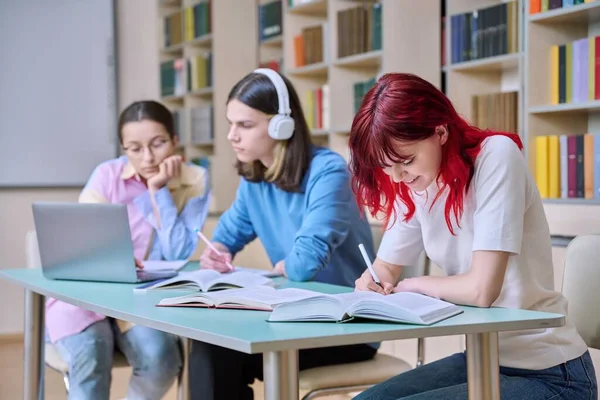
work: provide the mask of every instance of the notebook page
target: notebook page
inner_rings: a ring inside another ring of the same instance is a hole
[[[350,307],[358,302],[366,300],[374,300],[383,299],[385,296],[381,294],[373,292],[367,291],[355,291],[357,292],[352,292],[337,294],[334,297],[339,300],[342,304],[344,309],[346,309]]]
[[[307,290],[293,288],[276,290],[275,288],[263,285],[237,289],[233,289],[215,292],[210,293],[216,303],[231,302],[229,303],[252,304],[259,303],[273,307],[275,305],[297,301],[306,299],[320,295],[319,293]]]
[[[440,310],[452,305],[453,304],[417,293],[405,292],[401,292],[385,296],[383,296],[383,301],[408,311],[413,314],[418,316],[422,316],[435,311]]]
[[[215,286],[219,284],[228,284],[241,287],[246,287],[262,285],[266,285],[270,286],[273,285],[273,281],[266,277],[249,272],[241,271],[234,272],[220,275],[219,277],[210,282],[210,287]]]

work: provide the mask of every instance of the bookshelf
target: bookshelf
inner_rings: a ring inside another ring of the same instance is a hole
[[[329,147],[348,159],[348,136],[353,116],[364,94],[383,72],[415,72],[440,87],[441,83],[440,68],[440,0],[424,0],[407,7],[396,0],[365,1],[345,0],[258,0],[241,2],[234,0],[169,0],[158,2],[160,20],[158,46],[161,64],[171,62],[173,69],[179,68],[172,79],[170,91],[161,86],[162,100],[175,114],[178,121],[181,150],[185,158],[208,164],[215,178],[214,171],[219,171],[217,179],[212,179],[213,191],[213,211],[224,211],[233,200],[239,179],[232,168],[235,158],[226,139],[227,123],[224,117],[226,97],[233,84],[253,68],[264,66],[279,70],[290,79],[298,91],[315,143]],[[201,35],[189,34],[189,10],[205,3],[209,5],[208,29]],[[206,68],[207,80],[200,85],[189,86],[195,70],[190,60],[194,57],[211,61]],[[205,107],[209,112],[195,117],[191,110]],[[206,127],[206,132],[198,141],[198,125]],[[419,36],[418,47],[414,41],[397,39]],[[234,25],[238,32],[230,30]],[[176,64],[172,60],[183,60]]]
[[[576,0],[445,0],[445,12],[442,54],[445,58],[442,68],[447,94],[455,104],[459,112],[475,125],[518,132],[523,140],[530,170],[540,189],[552,234],[572,235],[594,231],[600,219],[590,215],[590,206],[600,205],[600,180],[599,147],[591,149],[592,138],[585,139],[584,134],[600,134],[600,89],[590,94],[583,86],[589,83],[574,75],[595,79],[595,65],[590,75],[588,48],[576,51],[575,59],[588,55],[587,62],[573,62],[573,43],[600,35],[600,1]],[[569,178],[569,166],[564,164],[569,155],[564,142],[575,141],[574,137],[582,137],[571,147],[576,149],[574,156],[580,165],[570,169],[578,171]],[[507,104],[496,94],[513,92]],[[494,11],[482,11],[502,7],[507,9],[494,16]],[[487,51],[480,45],[491,40]],[[508,116],[513,121],[508,123],[499,116]],[[587,154],[583,143],[586,139],[588,148]],[[562,68],[559,63],[559,50],[561,55]],[[568,183],[572,178],[577,183]]]
[[[309,123],[313,128],[313,141],[328,146],[348,159],[348,136],[353,117],[364,93],[373,85],[377,77],[386,72],[416,72],[440,86],[439,64],[440,32],[439,28],[440,0],[428,0],[406,6],[396,0],[367,1],[335,0],[290,1],[285,0],[283,6],[283,38],[284,72],[299,91]],[[419,49],[396,38],[419,34]]]
[[[600,33],[600,1],[574,1],[564,0],[544,2],[533,1],[525,6],[527,17],[525,39],[528,45],[527,63],[527,77],[526,127],[528,134],[529,162],[545,202],[553,206],[573,206],[600,205],[600,176],[594,176],[600,174],[600,144],[594,150],[594,139],[600,131],[600,91],[594,82],[597,69],[597,61],[593,51],[600,46],[596,38]]]
[[[524,96],[522,81],[524,70],[522,38],[520,34],[522,21],[522,0],[506,2],[495,0],[446,0],[445,35],[446,60],[442,71],[446,74],[446,93],[454,103],[458,112],[474,124],[481,127],[523,133],[523,121],[522,104]]]
[[[174,114],[180,145],[180,151],[186,159],[208,168],[211,174],[212,195],[211,212],[218,213],[224,211],[233,200],[239,179],[233,167],[235,156],[227,140],[228,123],[225,118],[227,96],[231,87],[256,64],[257,44],[254,38],[257,10],[253,1],[225,0],[169,0],[158,1],[159,17],[158,47],[160,64],[160,86],[161,100]],[[235,26],[239,33],[234,34],[230,26]],[[219,24],[215,21],[228,21]]]
[[[411,3],[409,7],[396,0],[366,1],[340,0],[326,0],[298,1],[284,0],[282,20],[283,26],[283,71],[298,90],[309,125],[312,129],[314,143],[328,146],[348,160],[348,136],[353,118],[364,94],[374,84],[377,77],[386,72],[411,72],[416,73],[440,87],[440,24],[441,2],[437,0],[427,0]],[[398,38],[419,36],[419,45]],[[371,223],[378,224],[378,220],[371,218]]]

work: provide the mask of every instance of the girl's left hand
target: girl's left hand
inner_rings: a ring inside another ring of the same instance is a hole
[[[419,292],[416,285],[418,282],[418,277],[416,278],[406,278],[402,280],[397,284],[393,290],[394,293],[401,292]]]
[[[136,269],[139,269],[140,270],[144,268],[143,262],[136,258],[135,259],[135,263]]]

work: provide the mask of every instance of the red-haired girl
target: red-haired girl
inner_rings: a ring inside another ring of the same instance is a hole
[[[403,73],[391,73],[383,76],[367,94],[353,122],[350,136],[351,168],[358,199],[374,213],[382,213],[387,219],[387,228],[373,265],[383,287],[374,283],[368,270],[356,281],[356,290],[369,290],[386,294],[395,291],[417,292],[458,304],[480,307],[492,306],[567,314],[567,301],[553,286],[553,268],[549,229],[539,193],[521,151],[522,143],[517,134],[478,129],[461,118],[447,97],[432,84],[415,75]],[[587,347],[573,325],[568,321],[564,327],[499,333],[501,397],[509,399],[597,399],[597,386],[594,369]],[[417,400],[440,399],[463,399],[467,397],[465,353],[458,353],[397,376],[362,393],[357,399],[405,399]],[[423,276],[398,281],[402,266],[413,266],[422,251],[446,272],[447,276]]]

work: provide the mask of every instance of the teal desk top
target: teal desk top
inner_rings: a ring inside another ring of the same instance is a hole
[[[0,269],[0,276],[35,292],[67,302],[108,316],[147,326],[190,338],[248,353],[260,353],[270,351],[311,348],[412,338],[555,327],[564,325],[564,316],[558,314],[498,308],[484,309],[463,306],[464,313],[433,325],[427,326],[374,322],[327,323],[323,322],[297,323],[271,323],[266,321],[269,313],[262,311],[203,309],[199,308],[171,308],[154,306],[163,298],[180,295],[187,292],[176,290],[137,293],[132,290],[138,284],[124,284],[49,280],[43,277],[41,269]],[[349,288],[314,282],[293,282],[280,278],[282,283],[280,287],[299,287],[327,293],[334,293],[353,290]]]

